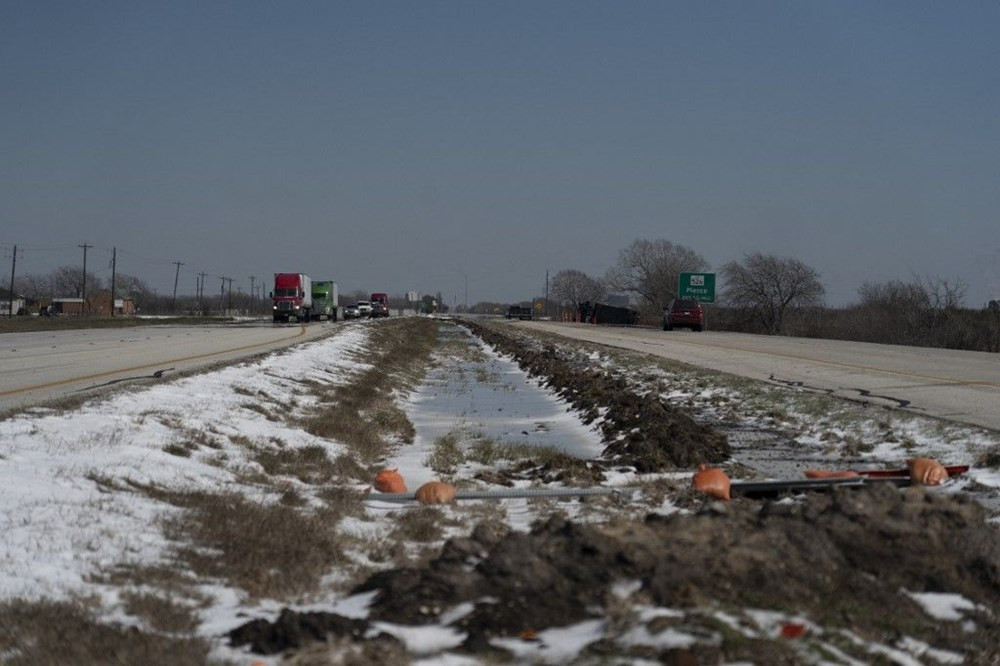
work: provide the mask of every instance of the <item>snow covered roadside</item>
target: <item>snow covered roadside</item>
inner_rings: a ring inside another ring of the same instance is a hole
[[[142,566],[166,562],[171,548],[158,525],[166,515],[180,511],[143,494],[113,490],[136,483],[180,491],[233,491],[262,495],[239,479],[259,466],[242,446],[233,445],[230,435],[261,442],[278,441],[290,449],[312,446],[324,447],[332,458],[340,453],[340,445],[268,417],[256,408],[254,396],[266,395],[272,402],[304,408],[315,398],[302,390],[302,380],[337,384],[346,374],[363,366],[351,356],[367,340],[366,326],[342,327],[334,337],[300,346],[258,360],[148,388],[119,393],[66,413],[37,408],[0,422],[0,555],[0,599],[65,599],[78,594],[97,594],[106,608],[119,608],[119,587],[92,582],[99,575],[118,565]],[[239,591],[214,589],[218,607],[203,614],[211,631],[234,623]],[[187,441],[207,442],[197,453],[184,452]],[[120,615],[113,619],[135,623],[135,619]]]
[[[260,482],[263,469],[253,450],[268,447],[287,453],[320,448],[333,460],[349,450],[341,441],[315,436],[277,414],[301,414],[319,406],[325,387],[339,385],[348,374],[375,370],[372,336],[389,325],[357,323],[342,327],[336,337],[300,346],[261,360],[90,403],[72,414],[36,411],[0,423],[0,509],[7,532],[5,567],[0,568],[0,600],[97,594],[107,619],[149,629],[144,618],[128,612],[126,584],[110,584],[102,574],[126,564],[138,569],[148,565],[183,566],[174,558],[176,546],[160,528],[164,519],[184,511],[130,487],[152,487],[186,492],[235,493],[264,502],[281,502],[281,484]],[[275,620],[285,607],[368,619],[374,593],[346,597],[344,570],[375,572],[419,566],[438,554],[445,539],[466,537],[484,517],[523,533],[535,519],[561,516],[583,523],[607,523],[679,512],[673,500],[689,489],[683,472],[641,476],[621,469],[605,477],[604,484],[641,484],[648,493],[637,506],[614,507],[571,499],[560,502],[518,500],[465,502],[438,508],[365,502],[361,510],[339,521],[336,532],[346,560],[330,568],[315,592],[251,600],[245,590],[210,577],[198,579],[199,592],[207,599],[195,632],[213,645],[212,657],[244,663],[277,663],[279,659],[227,647],[224,634],[250,619]],[[473,478],[492,469],[473,454],[478,443],[526,445],[594,457],[601,447],[592,427],[582,425],[536,378],[527,378],[509,359],[441,323],[441,343],[418,390],[396,395],[416,429],[412,440],[389,450],[383,463],[401,468],[411,488],[445,473],[458,483],[489,487],[490,479]],[[718,618],[666,603],[650,606],[641,585],[616,584],[613,591],[625,614],[610,621],[562,622],[519,637],[516,633],[493,639],[492,646],[508,651],[515,660],[572,660],[590,643],[612,643],[622,650],[647,648],[659,651],[720,642]],[[389,634],[405,647],[405,657],[431,663],[484,663],[455,648],[467,636],[453,625],[473,610],[463,602],[421,621],[397,621],[384,615],[371,623],[369,631]],[[762,399],[754,387],[711,386],[704,378],[634,369],[626,360],[589,350],[589,361],[613,368],[649,391],[668,379],[671,399],[690,408],[729,415]],[[753,640],[772,640],[787,624],[805,626],[818,642],[837,638],[801,613],[761,614],[748,607],[725,620]],[[902,646],[864,641],[860,651],[898,650],[915,656],[935,644],[915,640]],[[807,423],[808,414],[779,390],[769,401],[785,396],[782,425]],[[281,480],[309,510],[317,488],[288,477]],[[460,455],[444,463],[431,460],[440,442],[455,434]],[[824,452],[821,436],[796,442],[807,456],[837,458],[836,451]],[[949,596],[953,616],[976,608],[972,601]],[[851,431],[884,434],[870,419],[850,424]],[[762,405],[759,427],[774,427],[776,412]],[[337,482],[356,495],[366,484],[343,480]],[[688,509],[702,504],[686,497]],[[889,454],[906,455],[906,445]],[[843,649],[839,638],[828,647]],[[532,587],[545,595],[544,584]]]

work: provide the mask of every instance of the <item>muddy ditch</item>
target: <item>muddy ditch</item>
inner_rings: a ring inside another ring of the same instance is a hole
[[[578,357],[549,344],[526,345],[524,338],[515,338],[473,321],[464,321],[464,325],[500,353],[513,357],[530,376],[538,377],[543,384],[572,405],[585,423],[598,422],[606,442],[605,457],[609,462],[633,467],[641,473],[696,467],[699,463],[721,463],[729,458],[731,451],[725,435],[709,426],[701,424],[652,393],[637,393],[624,378],[602,369],[593,367]]]
[[[485,663],[586,662],[647,659],[667,663],[925,663],[993,664],[1000,662],[1000,536],[986,509],[966,496],[878,483],[795,498],[759,501],[738,497],[727,503],[704,500],[682,485],[675,488],[677,504],[690,509],[589,523],[550,515],[524,533],[494,519],[470,524],[464,535],[447,540],[436,556],[420,563],[375,573],[351,592],[373,595],[366,618],[286,609],[276,621],[254,620],[229,633],[231,643],[261,654],[301,655],[321,644],[326,658],[302,663],[340,663],[351,659],[390,664],[415,655],[400,640],[384,632],[386,626],[437,627],[459,637],[452,645],[429,654],[461,654]],[[639,394],[613,372],[592,367],[585,359],[543,342],[534,345],[472,322],[462,322],[490,345],[511,357],[603,430],[610,464],[652,473],[726,461],[731,453],[725,434],[695,421],[654,394]],[[569,659],[552,659],[549,631],[589,622],[599,621]],[[960,609],[949,616],[933,613],[920,595],[961,596]],[[761,612],[779,618],[776,625],[760,621]]]

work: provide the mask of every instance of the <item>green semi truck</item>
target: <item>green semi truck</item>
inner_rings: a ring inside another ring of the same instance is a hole
[[[319,320],[325,317],[329,321],[337,321],[338,317],[338,288],[336,283],[332,281],[314,281],[312,284],[312,320]]]

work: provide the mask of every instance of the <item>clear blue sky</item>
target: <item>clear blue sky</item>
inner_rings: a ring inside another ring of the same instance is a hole
[[[965,280],[970,306],[1000,294],[1000,2],[718,2],[473,2],[184,2],[62,2],[5,0],[0,5],[0,277],[9,281],[11,245],[19,245],[18,274],[82,262],[81,243],[89,243],[88,266],[105,275],[112,245],[119,248],[119,271],[139,276],[163,293],[172,290],[175,260],[183,262],[180,292],[194,293],[196,272],[207,271],[209,291],[224,274],[249,291],[249,277],[296,270],[339,282],[342,290],[442,291],[447,301],[480,300],[518,301],[543,292],[546,271],[574,268],[599,277],[635,238],[662,238],[694,248],[715,267],[754,251],[799,258],[820,272],[832,305],[853,301],[860,283],[927,275]]]

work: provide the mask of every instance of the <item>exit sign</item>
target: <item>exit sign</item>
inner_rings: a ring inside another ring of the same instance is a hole
[[[716,273],[692,272],[682,272],[679,277],[678,290],[678,298],[690,298],[702,303],[715,303],[715,291]]]

